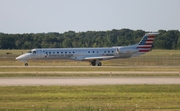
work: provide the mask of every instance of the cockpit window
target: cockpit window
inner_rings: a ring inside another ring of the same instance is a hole
[[[32,51],[27,52],[30,53],[32,53]]]
[[[33,51],[33,54],[36,54],[36,51]]]

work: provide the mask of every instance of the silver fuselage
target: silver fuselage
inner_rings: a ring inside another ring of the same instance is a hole
[[[17,60],[25,62],[29,60],[45,60],[62,59],[67,59],[80,61],[84,61],[101,60],[105,60],[117,58],[127,58],[137,56],[143,54],[142,52],[139,52],[137,48],[133,45],[131,46],[118,47],[100,48],[45,48],[33,49],[27,53],[21,55],[16,58]]]
[[[97,65],[99,66],[103,65],[99,61],[112,59],[119,58],[126,58],[135,57],[146,53],[147,52],[151,51],[151,50],[155,35],[159,34],[157,33],[148,33],[146,34],[145,34],[139,43],[134,45],[126,46],[107,47],[97,48],[49,48],[33,49],[29,52],[25,54],[18,56],[16,59],[20,61],[26,62],[29,60],[44,60],[63,59],[67,59],[81,61],[90,61],[93,66]],[[27,63],[24,65],[28,65]]]

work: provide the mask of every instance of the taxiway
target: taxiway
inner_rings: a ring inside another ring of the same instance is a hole
[[[77,85],[75,86],[82,85],[114,85],[131,84],[180,84],[180,77],[143,77],[55,77],[49,77],[51,78],[45,77],[40,77],[38,78],[0,78],[0,86],[46,86],[57,85],[61,86],[70,85]]]

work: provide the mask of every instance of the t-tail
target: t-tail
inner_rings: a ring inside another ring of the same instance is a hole
[[[138,49],[140,53],[145,53],[151,51],[155,36],[160,33],[146,33],[139,43],[137,45],[137,49]]]

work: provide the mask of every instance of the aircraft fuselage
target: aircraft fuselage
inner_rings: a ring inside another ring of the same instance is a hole
[[[141,41],[137,44],[128,46],[121,46],[111,47],[93,48],[43,48],[33,49],[27,53],[24,54],[17,57],[16,59],[18,60],[27,63],[24,65],[28,65],[27,62],[29,60],[48,60],[63,59],[67,59],[79,61],[89,61],[94,66],[100,66],[103,64],[99,61],[112,59],[119,58],[126,58],[135,57],[146,53],[147,52],[151,51],[151,50],[155,35],[159,34],[157,33],[148,33],[146,34],[145,34]]]

